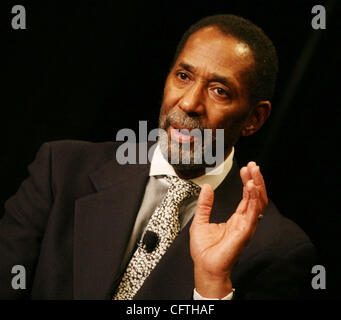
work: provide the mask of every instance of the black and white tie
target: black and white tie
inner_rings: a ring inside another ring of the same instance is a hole
[[[148,223],[144,232],[144,236],[140,241],[137,248],[130,261],[114,296],[112,300],[131,300],[136,294],[152,271],[159,262],[176,237],[180,230],[180,226],[178,214],[181,203],[185,200],[199,193],[201,188],[193,182],[184,180],[174,176],[165,176],[170,184],[168,191],[160,205],[155,210]],[[149,237],[151,240],[142,241]],[[152,242],[152,245],[148,245],[148,242]]]

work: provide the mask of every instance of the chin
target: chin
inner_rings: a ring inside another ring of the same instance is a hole
[[[179,148],[174,144],[167,134],[161,134],[159,142],[160,142],[160,149],[163,156],[174,168],[176,171],[183,172],[196,171],[201,170],[206,168],[206,164],[205,164],[203,155],[204,151],[203,149],[201,153],[197,152],[194,152],[193,145],[190,146],[189,151],[187,148],[183,148],[180,143]]]

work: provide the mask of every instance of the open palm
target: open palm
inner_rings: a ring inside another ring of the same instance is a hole
[[[195,268],[195,277],[196,287],[200,286],[201,280],[205,283],[209,282],[206,278],[227,281],[229,278],[235,263],[246,245],[251,239],[256,229],[258,222],[258,218],[264,211],[268,202],[264,181],[258,166],[254,162],[250,162],[247,167],[241,168],[241,177],[244,185],[243,192],[243,197],[234,214],[224,223],[217,224],[209,222],[211,212],[214,200],[214,192],[210,185],[204,185],[199,196],[197,207],[190,231],[190,244],[191,254]]]

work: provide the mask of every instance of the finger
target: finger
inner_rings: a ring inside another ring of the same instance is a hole
[[[242,167],[240,171],[240,175],[244,186],[243,189],[243,197],[247,197],[247,193],[246,186],[248,181],[252,179],[252,178],[249,171],[247,167],[245,166],[246,167]]]
[[[249,171],[248,167],[242,167],[240,171],[241,178],[244,186],[246,186],[247,182],[252,179],[251,175]]]
[[[193,222],[193,224],[204,224],[209,223],[209,220],[214,200],[214,192],[210,184],[204,184],[199,195],[197,206],[194,217]]]
[[[262,206],[264,210],[268,202],[268,199],[265,184],[262,174],[261,174],[259,166],[251,166],[251,169],[249,169],[250,173],[251,173],[252,179],[260,192],[260,197],[262,201]]]
[[[256,165],[252,166],[248,166],[249,171],[251,176],[254,181],[256,186],[260,186],[265,187],[265,185],[263,177],[260,171],[260,167]]]
[[[255,161],[250,161],[247,165],[248,170],[249,170],[251,176],[251,172],[252,168],[258,167],[257,166],[257,165]]]
[[[243,188],[243,197],[238,206],[236,210],[237,213],[241,214],[245,213],[248,205],[249,193],[248,194],[247,189],[245,185]]]
[[[257,166],[256,162],[252,161],[250,161],[247,165],[248,174],[250,175],[250,180],[253,179],[253,173],[255,169],[256,171]]]
[[[249,198],[248,205],[246,213],[249,222],[251,226],[257,223],[258,219],[258,216],[260,213],[259,197],[260,198],[259,192],[254,182],[252,180],[248,182],[247,186],[247,190],[249,194]]]
[[[243,197],[236,210],[237,213],[241,214],[245,213],[246,209],[247,209],[247,205],[249,197],[249,195],[247,191],[247,183],[252,179],[248,168],[245,166],[246,167],[242,167],[240,171],[240,175],[244,186],[243,187]]]
[[[256,185],[259,186],[261,185],[263,181],[260,179],[259,172],[260,174],[259,166],[257,166],[255,162],[250,162],[247,167],[250,174]]]

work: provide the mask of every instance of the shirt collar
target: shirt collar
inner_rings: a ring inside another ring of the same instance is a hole
[[[233,164],[234,146],[228,157],[217,167],[212,170],[209,175],[207,174],[191,179],[190,180],[195,183],[201,187],[205,184],[210,184],[214,190],[220,185],[227,175],[231,169]],[[174,169],[163,156],[160,149],[159,145],[158,143],[155,149],[151,163],[149,175],[150,176],[168,175],[177,176],[177,175]],[[213,174],[216,172],[221,172],[218,174]]]

